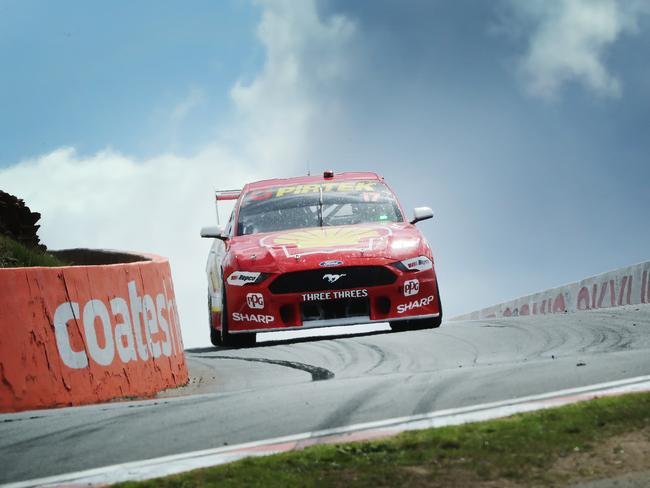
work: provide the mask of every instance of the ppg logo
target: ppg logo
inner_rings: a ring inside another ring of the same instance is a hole
[[[413,280],[408,280],[404,282],[404,296],[410,296],[415,295],[419,293],[419,280],[415,279],[411,279]]]
[[[264,298],[262,294],[258,293],[249,293],[246,297],[247,304],[249,308],[254,309],[264,309]]]

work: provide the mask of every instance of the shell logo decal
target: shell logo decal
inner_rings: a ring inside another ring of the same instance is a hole
[[[334,228],[330,229],[324,228],[292,232],[278,236],[272,240],[272,244],[277,245],[294,245],[301,249],[307,249],[321,247],[335,247],[348,246],[358,244],[364,240],[379,237],[379,233],[373,229],[345,228]]]
[[[296,254],[311,254],[321,252],[328,253],[342,251],[364,251],[373,249],[373,242],[391,233],[388,227],[377,228],[363,227],[325,227],[301,230],[297,230],[262,239],[259,243],[266,247],[282,247],[287,256],[292,256]]]

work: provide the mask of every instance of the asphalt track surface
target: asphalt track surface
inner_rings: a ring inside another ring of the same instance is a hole
[[[365,422],[497,401],[650,374],[650,306],[643,305],[576,313],[465,322],[445,323],[440,329],[392,333],[384,331],[366,332],[343,336],[275,340],[268,334],[258,346],[247,349],[204,348],[186,351],[192,380],[187,387],[167,392],[153,400],[0,415],[0,483],[30,479],[132,461]]]

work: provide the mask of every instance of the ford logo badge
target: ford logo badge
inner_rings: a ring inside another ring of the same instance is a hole
[[[330,267],[339,266],[343,264],[343,262],[339,260],[327,260],[329,261],[324,261],[319,263],[319,266],[324,267]]]

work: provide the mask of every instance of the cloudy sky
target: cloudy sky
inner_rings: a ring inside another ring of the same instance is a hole
[[[292,176],[330,168],[337,171],[368,170],[383,174],[407,207],[430,205],[437,218],[419,225],[433,245],[447,317],[650,258],[650,0],[466,0],[453,2],[426,0],[302,0],[93,3],[0,0],[0,189],[18,195],[43,215],[41,237],[50,248],[86,246],[148,251],[170,256],[186,346],[207,345],[205,262],[209,243],[198,238],[199,227],[214,223],[213,190],[272,176]]]

